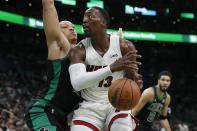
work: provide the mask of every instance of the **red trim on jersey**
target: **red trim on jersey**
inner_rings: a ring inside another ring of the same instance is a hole
[[[112,125],[115,120],[119,118],[125,118],[129,115],[127,114],[119,114],[115,116],[114,116],[111,120],[108,126],[108,131],[110,131]]]
[[[72,122],[76,125],[82,125],[87,127],[93,130],[94,131],[99,131],[99,129],[95,126],[90,123],[80,120],[75,120]]]
[[[139,119],[135,117],[132,115],[130,115],[134,121],[135,121],[136,125],[135,129],[132,131],[138,131],[139,129],[140,123]]]

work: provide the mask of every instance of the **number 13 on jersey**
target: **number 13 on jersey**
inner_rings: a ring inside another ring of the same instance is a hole
[[[98,87],[106,87],[106,88],[110,86],[112,82],[113,78],[112,76],[108,76],[108,77],[101,81],[99,83]]]

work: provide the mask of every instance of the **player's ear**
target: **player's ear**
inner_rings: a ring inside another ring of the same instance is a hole
[[[107,22],[103,19],[101,19],[101,23],[104,28],[107,28]]]

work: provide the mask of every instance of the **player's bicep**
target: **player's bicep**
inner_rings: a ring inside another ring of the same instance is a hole
[[[135,49],[135,48],[131,42],[130,41],[122,40],[121,41],[120,46],[121,52],[123,56],[129,52],[130,51],[134,51]],[[126,77],[132,79],[134,79],[134,71],[132,69],[128,69],[124,71],[126,72]],[[132,59],[134,59],[133,57]]]
[[[60,47],[65,53],[68,53],[71,47],[71,45],[68,40],[61,31],[60,38],[59,36],[60,39],[56,41],[57,43]]]
[[[137,103],[139,103],[139,107],[140,109],[144,107],[148,102],[148,99],[149,95],[145,92],[143,92],[141,97],[140,98],[139,102]]]
[[[135,63],[132,64],[130,69],[125,70],[126,74],[125,73],[125,77],[129,78],[133,80],[137,83],[140,88],[142,88],[143,84],[142,77],[143,76],[138,73],[139,67],[137,66],[141,64],[142,63],[138,61],[138,58],[142,57],[136,53],[132,58],[131,60],[135,62]],[[121,43],[121,51],[123,55],[128,52],[131,51],[137,51],[134,45],[129,41],[123,41],[123,43]]]

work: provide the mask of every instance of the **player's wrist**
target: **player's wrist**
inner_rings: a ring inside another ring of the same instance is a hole
[[[109,67],[111,72],[113,73],[114,72],[118,71],[118,70],[115,64],[111,64]]]

